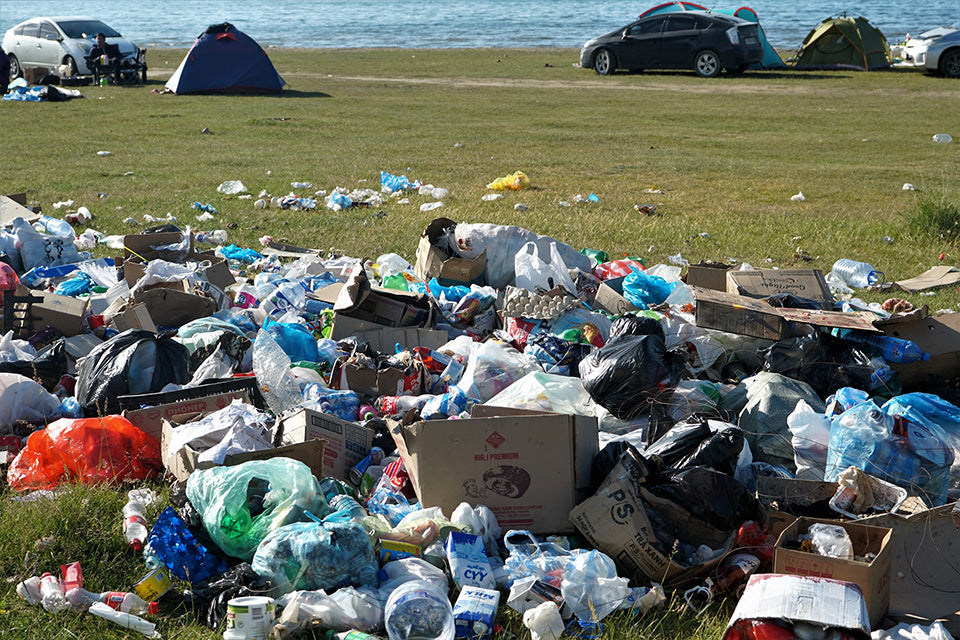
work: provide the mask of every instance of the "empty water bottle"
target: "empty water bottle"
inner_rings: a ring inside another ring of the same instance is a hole
[[[933,141],[937,143],[948,143],[952,141],[952,135],[944,133],[940,133],[933,136]]]
[[[446,594],[437,587],[434,583],[422,580],[415,580],[403,584],[392,592],[387,601],[385,609],[384,620],[387,633],[390,640],[451,640],[454,636],[454,620],[452,606]]]
[[[128,544],[134,551],[140,551],[144,541],[149,533],[146,526],[146,521],[144,515],[144,506],[141,501],[131,496],[123,509],[123,533]]]
[[[45,573],[41,575],[40,586],[41,603],[44,609],[51,613],[60,613],[66,610],[70,606],[65,597],[62,583],[58,577],[49,573]]]
[[[48,233],[57,236],[73,240],[75,236],[73,228],[67,221],[45,215],[41,215],[37,224],[41,227],[40,231]]]
[[[845,339],[868,344],[874,347],[886,362],[899,363],[903,364],[929,360],[930,355],[923,352],[915,342],[882,334],[872,334],[846,329],[835,328],[831,330],[832,335]]]
[[[863,288],[883,282],[883,273],[878,271],[870,264],[847,259],[839,259],[833,264],[832,271],[837,275],[849,286],[855,288]]]

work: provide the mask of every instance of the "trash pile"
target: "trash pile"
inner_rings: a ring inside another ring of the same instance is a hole
[[[0,452],[9,486],[16,491],[49,491],[64,483],[138,482],[165,475],[173,484],[171,503],[152,524],[143,515],[153,493],[134,489],[123,512],[123,533],[145,564],[132,592],[85,592],[79,565],[18,579],[20,596],[52,613],[83,609],[154,638],[167,602],[186,605],[227,639],[282,637],[313,628],[337,638],[443,639],[491,635],[503,606],[517,610],[534,639],[601,633],[606,616],[623,609],[641,614],[667,601],[699,612],[716,599],[740,599],[724,638],[947,638],[960,632],[952,591],[956,528],[950,512],[960,493],[960,412],[951,381],[960,369],[960,321],[906,304],[868,304],[850,295],[869,285],[912,291],[956,281],[948,269],[889,285],[872,266],[840,259],[830,273],[714,264],[646,264],[637,256],[618,259],[519,227],[436,219],[423,231],[412,262],[394,253],[370,261],[279,244],[266,237],[257,251],[167,224],[120,238],[121,255],[92,260],[67,222],[3,201],[18,213],[0,233],[4,336],[0,346]],[[383,185],[391,191],[423,189],[422,183],[383,173]],[[522,188],[528,179],[520,172],[492,184],[490,189]],[[897,635],[899,620],[924,626]]]

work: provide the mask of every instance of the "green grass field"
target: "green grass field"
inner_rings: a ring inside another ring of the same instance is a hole
[[[70,198],[94,212],[93,227],[107,234],[135,231],[122,220],[173,214],[181,224],[205,229],[228,228],[233,242],[254,247],[262,234],[300,245],[371,257],[394,251],[412,260],[420,231],[438,214],[460,221],[515,224],[575,245],[642,257],[650,265],[679,253],[688,261],[736,259],[760,266],[828,269],[841,256],[869,261],[893,280],[915,275],[936,264],[960,262],[955,236],[960,188],[960,130],[956,116],[960,83],[915,72],[757,72],[705,81],[689,73],[649,73],[602,78],[575,67],[577,50],[276,50],[268,52],[288,86],[282,97],[160,95],[155,93],[180,61],[183,50],[150,51],[150,84],[145,87],[83,87],[84,100],[45,104],[0,102],[3,135],[0,193],[28,192],[28,199],[53,213],[52,203]],[[13,591],[17,579],[79,559],[90,589],[127,589],[145,573],[140,562],[124,549],[120,528],[121,493],[110,489],[72,489],[50,501],[21,504],[5,489],[0,499],[0,609],[0,638],[128,638],[123,632],[87,616],[52,616],[22,603]],[[215,191],[222,181],[239,179],[254,193],[287,194],[293,181],[307,181],[316,189],[378,187],[381,169],[449,189],[443,209],[422,214],[417,207],[428,200],[413,193],[407,206],[388,199],[381,208],[340,211],[255,210],[251,200],[224,197]],[[640,619],[618,616],[608,619],[603,638],[717,639],[732,608],[720,605],[698,618],[675,606]],[[170,605],[158,619],[164,638],[217,638]],[[530,177],[533,188],[483,203],[487,182],[520,169]],[[949,290],[910,299],[935,309],[956,308],[960,294]],[[218,219],[199,225],[189,205],[195,201],[214,204]],[[516,615],[505,615],[506,636],[528,637]],[[591,192],[600,198],[597,204],[558,205]],[[959,139],[947,145],[931,142],[935,133],[950,133]],[[655,204],[656,216],[637,214],[637,204]],[[919,191],[902,191],[903,183],[913,183]],[[790,201],[801,190],[807,201]]]

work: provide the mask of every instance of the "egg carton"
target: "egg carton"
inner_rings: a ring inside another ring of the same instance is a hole
[[[551,319],[578,305],[579,301],[568,295],[560,295],[556,296],[540,294],[521,288],[507,286],[505,291],[503,307],[503,313],[505,317],[521,317],[535,319]]]

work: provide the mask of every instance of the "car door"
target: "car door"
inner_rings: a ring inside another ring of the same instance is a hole
[[[39,64],[39,60],[41,56],[39,36],[40,25],[39,22],[31,22],[16,29],[13,50],[7,53],[14,53],[20,61],[21,67]]]
[[[54,67],[60,64],[62,49],[60,42],[61,35],[54,25],[48,21],[41,21],[38,40],[38,64],[42,66],[47,66]]]
[[[693,57],[697,53],[700,33],[698,28],[698,17],[686,15],[677,13],[668,15],[666,24],[662,33],[660,41],[660,57],[663,68],[688,68],[692,63]]]
[[[624,35],[615,51],[620,67],[635,70],[659,68],[659,42],[663,26],[666,20],[664,16],[654,16],[634,23],[625,28]]]

